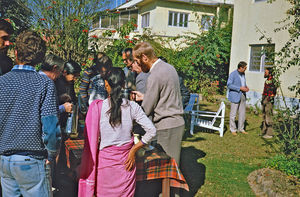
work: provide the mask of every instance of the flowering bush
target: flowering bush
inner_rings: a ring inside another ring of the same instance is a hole
[[[47,43],[48,51],[61,57],[65,60],[71,59],[79,63],[84,66],[93,62],[87,60],[95,51],[89,50],[88,45],[89,40],[94,39],[96,36],[90,37],[88,35],[90,26],[91,26],[93,19],[98,11],[108,0],[96,0],[82,1],[79,3],[78,1],[58,0],[54,1],[50,0],[40,1],[42,0],[32,0],[31,9],[34,10],[36,21],[33,27],[39,31]]]

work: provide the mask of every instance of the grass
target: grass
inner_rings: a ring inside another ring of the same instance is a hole
[[[273,140],[266,140],[260,137],[262,117],[261,115],[256,115],[247,110],[246,119],[246,131],[250,134],[238,134],[238,136],[233,136],[229,130],[229,104],[226,108],[225,131],[224,137],[220,138],[218,132],[206,131],[203,128],[195,127],[193,136],[189,136],[189,125],[186,126],[186,134],[183,140],[182,146],[181,163],[181,168],[190,188],[191,192],[185,192],[183,196],[255,196],[247,182],[247,176],[253,171],[257,169],[262,168],[266,160],[276,154],[277,148]],[[200,108],[202,110],[216,111],[220,102],[210,103],[202,101]]]

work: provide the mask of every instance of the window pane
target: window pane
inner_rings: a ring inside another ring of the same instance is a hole
[[[184,15],[182,12],[179,16],[179,26],[182,27],[183,27],[184,19],[183,20]]]
[[[178,13],[174,13],[174,17],[173,20],[174,18],[173,26],[177,26],[178,22],[177,23],[178,17]]]
[[[260,46],[251,46],[251,52],[250,56],[251,54],[249,69],[251,71],[260,71],[261,58],[262,54],[261,55],[262,50],[262,47]]]
[[[188,25],[188,14],[185,14],[184,25],[184,27],[187,27]]]
[[[117,29],[119,26],[119,17],[112,17],[111,20],[111,24],[110,28],[112,28]]]
[[[138,11],[136,10],[132,10],[134,11],[130,11],[130,19],[136,19],[137,21],[138,17]]]
[[[129,11],[125,11],[127,12],[121,12],[120,17],[123,18],[128,19],[129,17]]]
[[[142,16],[142,28],[150,26],[149,25],[149,21],[150,13],[148,13],[143,15]]]
[[[128,23],[129,20],[127,19],[120,19],[120,26],[124,25],[124,24]]]
[[[168,25],[171,26],[172,26],[172,23],[173,19],[172,21],[173,17],[173,13],[171,12],[169,12],[169,18]]]
[[[100,23],[99,22],[100,18],[95,20],[94,19],[92,27],[95,28],[99,28],[100,26],[99,27]]]
[[[101,28],[109,28],[110,24],[110,17],[106,16],[101,16]]]

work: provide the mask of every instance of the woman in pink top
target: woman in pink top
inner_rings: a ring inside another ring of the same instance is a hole
[[[84,151],[82,157],[79,185],[79,197],[105,196],[106,197],[129,197],[134,196],[136,179],[135,154],[143,145],[148,143],[156,134],[156,130],[153,124],[147,117],[139,105],[133,101],[129,101],[122,96],[122,89],[125,83],[125,76],[122,68],[112,68],[109,75],[105,80],[105,84],[109,97],[105,100],[96,100],[90,105],[86,120],[85,135],[85,142]],[[132,132],[132,124],[134,120],[143,127],[146,132],[140,141],[134,146]]]

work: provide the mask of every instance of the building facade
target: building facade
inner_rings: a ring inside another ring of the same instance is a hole
[[[248,63],[248,67],[246,73],[247,84],[250,90],[247,94],[248,100],[248,104],[253,105],[260,105],[261,96],[263,91],[265,78],[264,77],[264,65],[272,66],[274,63],[274,56],[270,55],[274,52],[278,52],[282,48],[289,38],[289,34],[287,30],[275,32],[273,31],[282,25],[277,23],[287,17],[286,12],[290,7],[290,5],[286,0],[275,1],[272,3],[268,3],[267,0],[235,0],[234,5],[233,31],[232,36],[230,72],[237,69],[237,65],[240,61],[244,61]],[[299,105],[299,99],[295,98],[295,92],[289,91],[288,87],[297,83],[299,72],[299,68],[293,67],[281,76],[280,80],[282,84],[283,95],[285,96],[289,106]],[[278,90],[277,105],[282,105],[282,95]],[[263,35],[265,38],[261,39]]]
[[[228,20],[233,11],[233,0],[192,0],[194,1],[186,0],[131,0],[112,10],[113,13],[119,13],[119,16],[110,17],[103,15],[99,17],[99,22],[97,19],[94,23],[93,29],[91,30],[91,34],[95,34],[99,36],[103,30],[111,29],[116,29],[133,18],[137,21],[137,27],[134,33],[143,34],[144,30],[149,30],[152,35],[164,37],[173,37],[187,33],[199,33],[202,31],[207,31],[211,25],[214,17],[218,15],[221,6],[225,7],[227,13],[227,17],[224,21]]]

